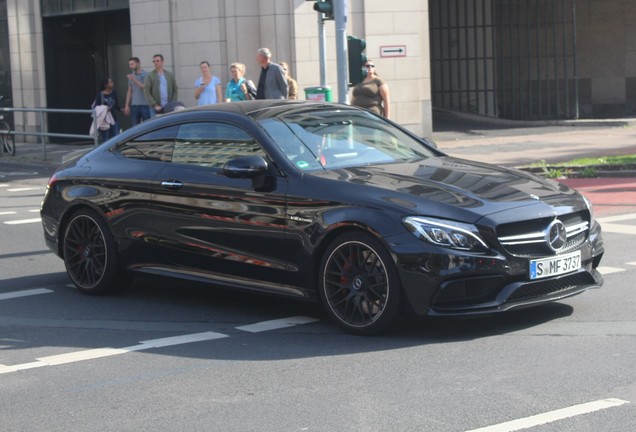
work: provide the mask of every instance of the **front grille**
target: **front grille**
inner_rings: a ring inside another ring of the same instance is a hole
[[[553,217],[533,220],[504,224],[496,228],[499,241],[505,251],[514,256],[523,257],[534,257],[539,256],[554,255],[555,253],[549,246],[545,238],[545,229],[556,219]],[[558,253],[565,253],[569,251],[574,250],[584,243],[589,233],[589,216],[588,212],[579,212],[558,216],[558,219],[565,225],[567,233],[567,242]]]
[[[506,303],[539,298],[554,294],[571,289],[578,286],[592,285],[597,283],[592,275],[587,272],[583,272],[559,278],[542,281],[529,282],[519,287],[506,301]]]

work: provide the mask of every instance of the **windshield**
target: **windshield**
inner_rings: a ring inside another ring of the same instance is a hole
[[[321,110],[308,110],[300,113],[286,114],[278,117],[259,120],[259,124],[265,129],[288,159],[298,168],[302,170],[333,169],[376,164],[383,164],[419,160],[434,156],[434,153],[420,142],[393,125],[367,112],[355,110],[325,109]]]

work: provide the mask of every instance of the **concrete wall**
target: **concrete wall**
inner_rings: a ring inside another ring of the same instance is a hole
[[[617,117],[636,114],[636,25],[636,2],[621,0],[577,0],[577,48],[581,117]]]
[[[211,63],[213,72],[226,84],[229,79],[229,65],[237,60],[247,65],[246,77],[258,81],[259,70],[255,58],[256,50],[264,45],[272,50],[274,61],[289,62],[291,75],[299,82],[300,98],[304,98],[304,87],[320,85],[318,25],[317,14],[313,9],[313,2],[296,0],[130,0],[131,32],[133,55],[141,58],[143,67],[150,70],[152,54],[162,53],[166,60],[166,68],[175,72],[179,88],[179,98],[187,105],[195,105],[193,84],[199,75],[199,62],[205,59]],[[378,72],[389,85],[391,92],[391,119],[420,134],[431,134],[431,123],[430,68],[428,52],[428,1],[410,0],[389,4],[383,0],[349,0],[348,33],[367,40],[367,56],[375,62]],[[334,93],[334,100],[338,100],[335,31],[334,22],[326,22],[327,45],[327,83]],[[380,58],[380,46],[404,44],[407,48],[407,57]]]
[[[40,0],[7,0],[7,19],[9,30],[12,90],[12,106],[17,107],[46,107],[46,99],[43,40],[42,33],[42,22],[40,18]],[[40,130],[39,117],[36,113],[17,113],[14,117],[15,131],[27,131],[31,132]],[[40,141],[34,137],[30,136],[23,139],[33,142]]]

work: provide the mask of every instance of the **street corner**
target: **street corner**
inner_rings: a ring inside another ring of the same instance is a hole
[[[606,216],[630,213],[636,213],[636,178],[569,178],[567,179],[559,179],[558,181],[578,191],[592,202],[595,215],[600,216]]]

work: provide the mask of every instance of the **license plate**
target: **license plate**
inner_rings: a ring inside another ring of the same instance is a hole
[[[581,266],[581,255],[580,250],[569,254],[539,259],[530,261],[529,266],[530,280],[538,279],[565,274],[578,270]]]

